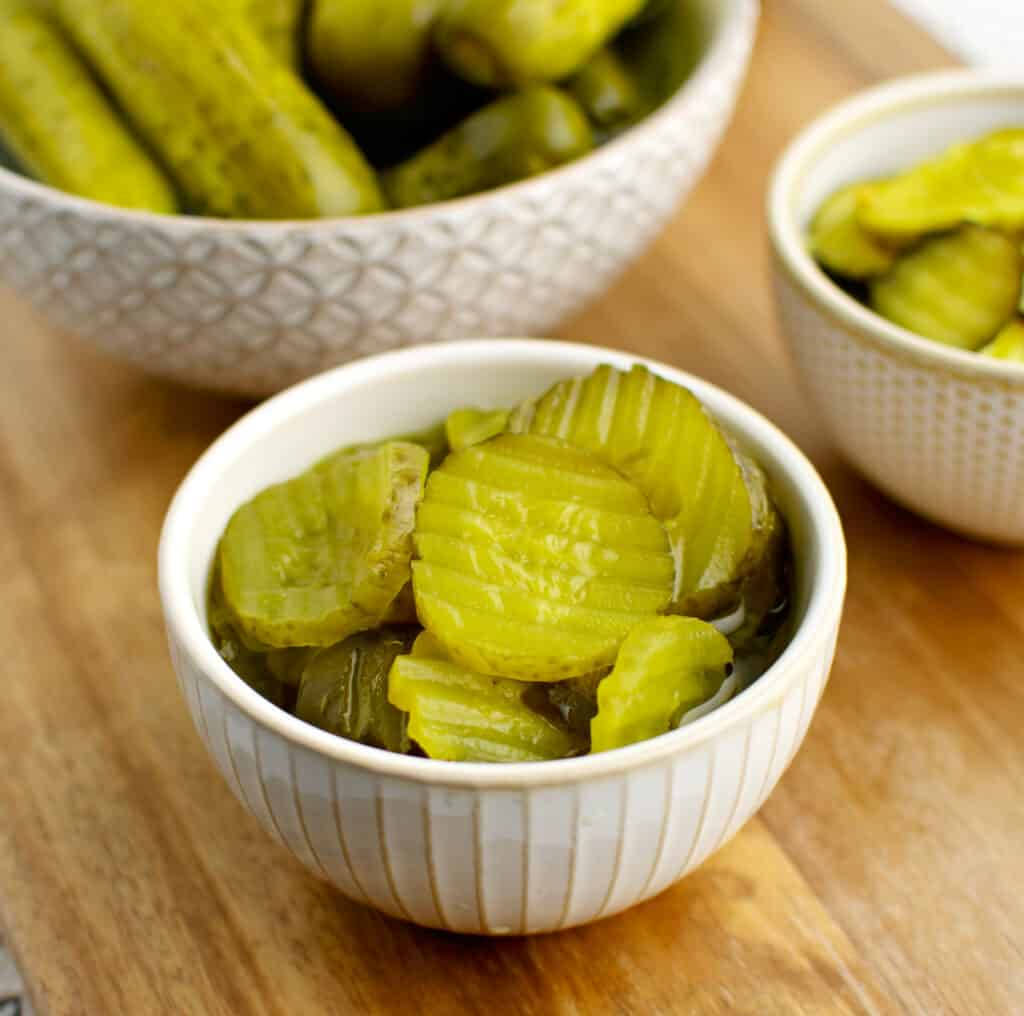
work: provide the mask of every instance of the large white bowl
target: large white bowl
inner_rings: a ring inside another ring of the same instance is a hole
[[[920,337],[876,315],[836,286],[813,261],[804,242],[804,228],[823,199],[845,183],[885,175],[1000,127],[1024,125],[1024,73],[962,70],[906,78],[868,91],[842,103],[806,128],[788,147],[775,170],[768,198],[769,226],[774,256],[774,278],[780,319],[809,392],[839,449],[856,468],[894,499],[934,521],[968,535],[999,542],[1024,544],[1024,366],[955,349]]]
[[[822,692],[832,662],[845,588],[845,549],[837,512],[813,467],[784,435],[751,409],[708,383],[655,363],[651,368],[691,389],[755,451],[768,470],[791,528],[797,557],[796,633],[782,657],[753,686],[715,712],[680,730],[624,749],[565,761],[500,765],[453,763],[392,754],[332,736],[277,709],[238,678],[212,647],[205,622],[206,581],[218,539],[233,510],[262,488],[302,469],[338,446],[423,428],[459,405],[505,406],[537,393],[558,379],[585,373],[603,361],[626,367],[634,360],[617,352],[555,342],[488,340],[410,349],[329,371],[267,402],[234,426],[205,453],[183,483],[168,513],[160,546],[160,587],[175,670],[198,731],[235,795],[269,833],[313,871],[354,899],[422,925],[474,933],[531,933],[565,928],[616,913],[669,887],[730,838],[763,803],[801,743]]]
[[[267,394],[333,364],[407,345],[476,335],[545,334],[598,293],[651,240],[700,177],[729,120],[749,58],[757,22],[758,0],[677,0],[692,6],[705,40],[705,55],[690,78],[664,107],[622,136],[573,164],[524,182],[467,199],[375,216],[304,222],[239,222],[137,213],[81,200],[0,169],[0,279],[32,302],[45,317],[152,372],[200,386],[249,394]]]

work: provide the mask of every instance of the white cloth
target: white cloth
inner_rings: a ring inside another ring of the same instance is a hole
[[[1024,70],[1024,0],[919,0],[890,0],[893,4],[915,19],[932,33],[947,49],[967,62]]]

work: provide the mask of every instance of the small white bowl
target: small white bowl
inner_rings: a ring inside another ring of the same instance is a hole
[[[768,196],[768,218],[774,257],[774,281],[780,318],[806,385],[838,448],[861,473],[896,500],[933,521],[970,536],[1000,543],[1024,544],[1024,366],[948,347],[918,336],[881,318],[835,285],[815,263],[805,246],[804,231],[818,204],[841,185],[904,169],[957,143],[1006,126],[1024,127],[1024,73],[961,70],[911,77],[875,88],[842,103],[806,128],[785,151],[775,171]]]
[[[480,335],[546,334],[602,291],[648,245],[701,176],[727,125],[749,60],[757,22],[759,0],[675,0],[692,8],[704,41],[704,55],[688,80],[664,106],[626,133],[574,163],[520,183],[464,199],[370,216],[295,222],[242,222],[133,212],[82,200],[0,168],[0,280],[34,304],[45,318],[154,373],[204,387],[253,395],[268,394],[334,364],[408,345]]]
[[[205,618],[206,580],[220,535],[234,509],[265,486],[295,473],[339,446],[424,428],[460,405],[505,406],[542,391],[556,380],[588,372],[603,361],[626,368],[636,360],[620,353],[572,344],[523,340],[487,340],[423,347],[372,358],[328,372],[272,399],[237,423],[204,454],[182,484],[167,515],[159,555],[160,589],[175,669],[198,732],[237,798],[278,842],[349,897],[418,924],[462,932],[496,934],[553,931],[616,913],[669,887],[729,839],[763,803],[801,743],[822,692],[832,661],[845,591],[845,551],[841,527],[829,494],[812,466],[784,435],[750,408],[710,384],[657,363],[649,367],[692,390],[754,450],[769,471],[792,532],[797,563],[796,632],[782,656],[757,682],[731,702],[687,727],[627,748],[563,761],[500,765],[453,763],[387,753],[333,736],[278,710],[235,675],[210,643]]]

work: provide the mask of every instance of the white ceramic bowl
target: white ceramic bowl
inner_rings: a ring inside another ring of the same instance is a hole
[[[625,367],[634,361],[621,353],[570,344],[521,340],[485,340],[425,347],[379,356],[328,372],[268,401],[234,426],[205,453],[183,483],[168,513],[160,546],[160,586],[174,667],[197,729],[235,795],[274,838],[349,897],[422,925],[472,933],[530,933],[566,928],[618,912],[669,887],[730,838],[764,802],[803,739],[831,666],[845,589],[845,551],[840,523],[828,493],[811,465],[787,438],[754,411],[708,383],[655,363],[650,367],[691,389],[756,452],[770,473],[792,531],[797,555],[796,632],[785,653],[758,682],[719,710],[678,731],[624,749],[564,761],[500,765],[453,763],[392,754],[332,736],[273,707],[233,673],[208,640],[204,603],[208,572],[220,534],[235,508],[265,486],[293,474],[339,446],[423,428],[460,405],[504,406],[538,393],[558,379],[585,373],[603,361]]]
[[[0,169],[0,279],[32,302],[45,317],[152,372],[209,388],[261,396],[334,364],[411,344],[478,335],[545,334],[598,293],[648,244],[701,175],[727,124],[747,65],[757,22],[758,0],[677,0],[691,6],[704,31],[705,55],[690,78],[664,107],[622,136],[573,164],[524,182],[467,199],[375,216],[304,222],[235,222],[130,212],[78,199]]]
[[[890,173],[938,153],[953,144],[1004,126],[1024,127],[1024,74],[962,70],[907,78],[870,90],[841,104],[806,128],[782,155],[770,187],[768,209],[778,310],[807,388],[842,453],[864,475],[900,503],[941,524],[968,535],[997,542],[1024,544],[1024,366],[983,357],[926,340],[876,315],[832,283],[806,251],[804,229],[819,203],[842,184]]]

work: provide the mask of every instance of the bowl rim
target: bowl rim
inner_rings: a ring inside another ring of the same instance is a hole
[[[1008,94],[1024,98],[1024,72],[991,68],[961,68],[906,76],[862,91],[833,106],[805,126],[785,148],[773,170],[766,196],[768,229],[777,264],[804,295],[819,307],[850,337],[917,365],[939,370],[960,379],[992,381],[1001,387],[1024,392],[1024,364],[982,356],[975,351],[963,350],[924,338],[879,316],[836,285],[816,263],[804,243],[804,225],[797,220],[796,197],[803,182],[837,138],[849,138],[894,113],[955,103],[989,95]]]
[[[478,339],[407,348],[345,364],[293,386],[247,413],[224,433],[200,456],[179,487],[166,514],[158,552],[159,589],[170,643],[190,657],[190,666],[250,719],[294,744],[332,760],[372,772],[437,786],[522,787],[579,782],[645,766],[700,744],[747,718],[777,704],[824,651],[822,643],[839,624],[846,585],[846,550],[840,518],[825,484],[804,454],[773,424],[743,402],[706,381],[656,361],[601,347],[539,339]],[[381,382],[407,370],[484,361],[499,369],[511,360],[585,370],[605,361],[624,368],[638,362],[677,382],[684,384],[742,422],[733,429],[770,449],[781,473],[786,475],[805,508],[820,558],[803,619],[779,659],[750,687],[734,699],[686,727],[619,749],[562,760],[499,764],[455,762],[400,755],[350,741],[321,730],[270,704],[238,677],[216,651],[190,593],[189,554],[192,529],[207,496],[216,486],[227,462],[312,405],[338,399],[350,385]]]
[[[181,213],[164,214],[141,209],[130,209],[68,193],[0,165],[0,190],[47,201],[54,210],[106,217],[112,222],[132,223],[200,235],[212,230],[236,233],[306,231],[326,231],[343,227],[356,233],[401,220],[415,222],[451,212],[470,212],[493,197],[514,194],[528,198],[540,194],[550,181],[562,180],[612,162],[628,143],[645,135],[652,134],[673,118],[692,97],[711,86],[724,55],[747,29],[749,20],[756,26],[761,0],[726,0],[729,6],[712,27],[713,32],[691,73],[659,107],[620,134],[577,159],[532,177],[464,197],[403,209],[391,209],[368,214],[302,219],[232,219],[208,216],[192,216]]]

